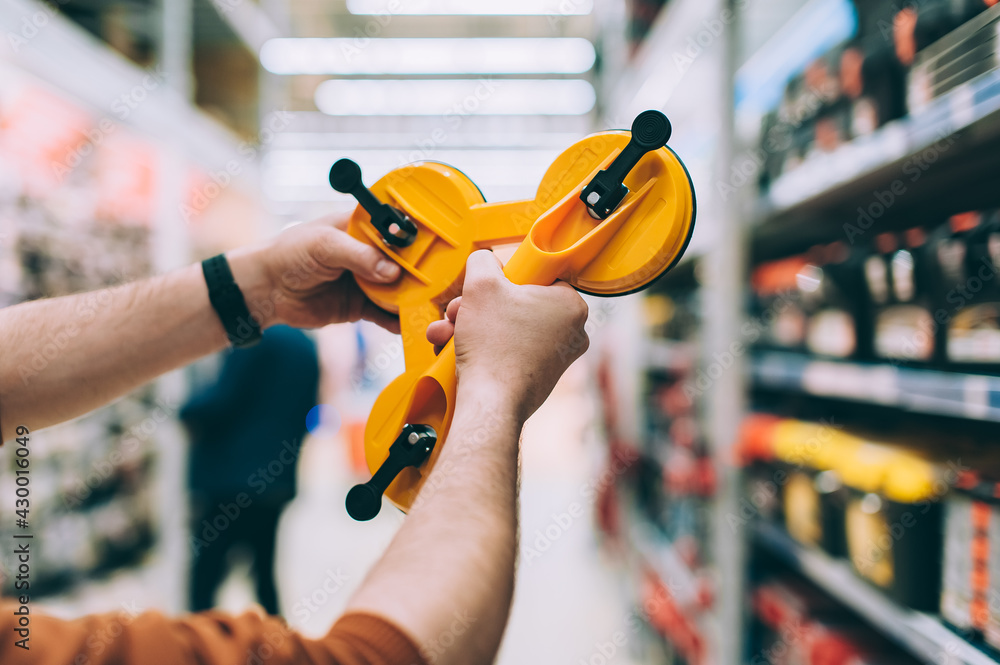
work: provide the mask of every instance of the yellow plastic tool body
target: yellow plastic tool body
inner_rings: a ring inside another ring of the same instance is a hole
[[[400,314],[406,371],[384,389],[372,409],[365,432],[365,453],[372,474],[381,466],[405,423],[429,425],[438,433],[438,444],[421,468],[405,468],[384,493],[394,504],[405,512],[414,500],[444,446],[454,410],[456,384],[454,343],[449,343],[437,356],[424,334],[429,323],[440,318],[447,303],[460,293],[467,256],[477,249],[521,242],[503,270],[513,283],[548,285],[561,278],[585,293],[616,296],[638,290],[655,280],[680,257],[693,231],[695,208],[693,189],[684,165],[667,147],[647,153],[623,181],[631,192],[606,220],[593,219],[578,196],[597,171],[606,168],[630,140],[628,131],[610,131],[587,136],[562,153],[548,169],[533,200],[486,204],[477,187],[459,171],[444,164],[424,162],[395,169],[370,187],[377,198],[405,212],[419,227],[415,242],[404,249],[387,245],[360,206],[354,212],[348,230],[351,235],[380,248],[402,267],[401,278],[389,285],[358,281],[365,293],[382,308]]]

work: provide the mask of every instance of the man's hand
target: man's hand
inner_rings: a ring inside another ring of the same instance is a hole
[[[477,251],[468,258],[463,295],[449,303],[445,319],[431,324],[427,331],[427,339],[437,346],[443,346],[454,334],[459,391],[465,383],[490,386],[497,394],[514,399],[521,417],[526,419],[541,405],[566,369],[588,348],[589,340],[584,328],[588,313],[588,305],[571,286],[561,281],[551,286],[517,286],[507,280],[496,257],[490,251]]]
[[[344,230],[349,219],[345,216],[332,216],[296,226],[282,233],[267,245],[231,251],[227,255],[236,281],[242,290],[251,314],[260,319],[263,328],[280,322],[302,328],[317,328],[329,324],[366,319],[394,332],[399,332],[398,318],[373,304],[359,288],[352,274],[373,282],[389,283],[399,278],[400,267],[379,250],[350,236]]]

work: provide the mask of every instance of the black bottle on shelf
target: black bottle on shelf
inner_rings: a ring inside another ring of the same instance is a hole
[[[865,275],[874,309],[873,320],[873,351],[877,358],[890,361],[929,365],[936,363],[940,356],[939,327],[934,318],[936,312],[934,293],[936,271],[923,228],[914,227],[901,234],[882,234],[876,237],[875,251],[865,260]]]
[[[957,370],[994,372],[1000,367],[1000,267],[1000,215],[995,211],[990,211],[952,217],[952,242],[959,242],[963,247],[961,254],[961,272],[953,271],[952,279],[946,282],[948,289],[944,296],[944,309],[947,314],[946,339],[946,355],[948,363]]]
[[[869,356],[868,341],[870,337],[866,301],[866,293],[861,276],[861,271],[846,244],[837,242],[824,246],[818,246],[809,253],[813,261],[799,274],[800,287],[805,290],[812,289],[812,297],[804,296],[808,314],[806,346],[810,352],[817,355],[840,358],[856,358]]]
[[[906,75],[889,44],[883,39],[856,39],[841,52],[839,72],[845,103],[849,105],[850,132],[852,138],[867,136],[888,122],[902,117],[906,112]]]

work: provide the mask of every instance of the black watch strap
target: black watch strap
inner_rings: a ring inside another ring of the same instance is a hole
[[[257,343],[261,337],[261,329],[258,321],[251,316],[242,293],[234,279],[228,262],[224,253],[202,261],[202,267],[211,303],[224,327],[230,342],[237,348],[249,347]]]

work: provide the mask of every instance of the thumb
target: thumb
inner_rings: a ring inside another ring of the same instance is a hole
[[[400,267],[378,249],[354,238],[345,232],[335,228],[330,228],[315,248],[314,257],[322,266],[335,273],[346,270],[365,280],[383,283],[392,281],[399,277]]]
[[[463,291],[467,293],[470,289],[487,288],[501,284],[508,281],[503,273],[501,264],[492,251],[486,250],[479,250],[469,255],[466,266],[466,272]]]

